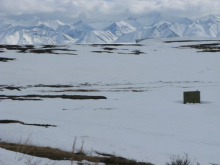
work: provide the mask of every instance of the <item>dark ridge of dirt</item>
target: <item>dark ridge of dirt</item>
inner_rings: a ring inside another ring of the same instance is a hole
[[[132,55],[138,55],[143,54],[145,53],[138,50],[134,50],[134,51],[131,52],[133,53],[126,53],[118,52],[118,54]]]
[[[132,50],[132,54],[138,55],[143,54],[145,53],[138,50],[134,50],[133,52]]]
[[[103,50],[111,51],[112,50],[117,50],[119,49],[108,47],[104,47]]]
[[[95,153],[102,156],[109,157],[114,156],[111,154],[103,153],[96,151]]]
[[[100,90],[92,89],[72,89],[74,90],[69,89],[71,90],[66,90],[52,91],[42,91],[45,92],[54,92],[58,93],[63,92],[100,92]]]
[[[29,51],[25,53],[31,52],[30,53],[44,54],[45,53],[49,54],[62,55],[76,55],[78,54],[70,53],[62,53],[64,52],[60,53],[54,52],[57,51],[69,51],[67,52],[77,51],[75,50],[61,49],[31,49],[33,50],[29,50]]]
[[[0,45],[0,48],[5,48],[9,50],[13,50],[17,48],[21,48],[21,46],[17,45]]]
[[[67,47],[64,45],[43,45],[42,48],[52,48],[63,47]]]
[[[21,89],[21,87],[8,86],[2,88],[10,90],[16,90],[21,91],[20,87]]]
[[[210,53],[220,52],[220,49],[216,50],[209,50],[197,51],[200,52],[212,52]]]
[[[56,125],[44,124],[30,124],[26,123],[16,120],[0,120],[0,124],[7,124],[16,123],[24,125],[36,126],[47,127],[45,128],[52,127],[58,127]]]
[[[174,41],[164,41],[164,43],[174,43],[178,42],[176,43],[181,42],[200,42],[213,41],[217,41],[215,42],[219,41],[220,41],[220,40],[178,40]]]
[[[36,47],[33,45],[25,45],[25,47],[30,49],[34,49]]]
[[[46,48],[48,49],[42,49],[45,50],[60,51],[68,51],[66,52],[71,51],[77,51],[75,50],[68,49],[64,48],[60,48],[50,49]]]
[[[10,58],[0,57],[0,62],[6,62],[15,60],[15,58]]]
[[[102,96],[95,96],[79,95],[22,95],[18,96],[14,95],[0,95],[0,100],[10,99],[13,100],[33,100],[31,99],[36,100],[42,98],[59,98],[64,99],[81,100],[88,100],[93,99],[91,100],[107,99],[106,97]]]
[[[8,50],[17,50],[19,54],[20,53],[26,53],[27,49],[28,50],[34,49],[34,46],[30,45],[23,46],[17,45],[0,45],[0,48],[4,48]]]
[[[61,46],[51,45],[46,45],[41,48],[36,48],[32,45],[26,45],[22,46],[18,45],[0,45],[0,48],[4,48],[8,50],[17,50],[18,53],[30,53],[43,54],[45,53],[50,54],[61,55],[59,54],[68,55],[76,55],[78,54],[68,53],[58,53],[55,51],[66,51],[70,52],[75,51],[77,50],[72,50],[65,48],[56,48]]]
[[[112,53],[114,52],[106,51],[92,51],[90,52],[97,53]]]
[[[71,53],[58,53],[58,55],[77,55],[79,54]]]
[[[31,85],[27,86],[29,87],[44,87],[57,88],[70,88],[75,86],[71,85],[62,85],[58,84],[54,85],[49,85],[40,84],[36,85],[33,86]]]
[[[63,151],[59,149],[56,149],[48,147],[40,147],[31,145],[23,144],[16,144],[12,143],[0,142],[0,147],[8,150],[17,152],[29,155],[34,156],[51,159],[52,160],[67,160],[72,161],[70,160],[78,161],[82,161],[84,160],[95,163],[104,163],[107,165],[152,165],[154,164],[143,162],[138,162],[134,160],[127,159],[122,157],[118,157],[114,155],[99,153],[102,156],[89,156],[82,152],[78,152],[78,153]]]
[[[99,46],[103,46],[101,47],[106,46],[143,46],[140,44],[90,44],[90,45],[95,47]]]
[[[0,98],[0,100],[5,100],[9,99],[15,101],[42,101],[42,99],[26,98]]]
[[[146,90],[132,90],[132,92],[144,92],[148,90]]]
[[[27,51],[30,53],[44,54],[43,53],[53,54],[57,54],[59,53],[55,53],[52,49],[35,49]],[[26,52],[26,53],[27,53],[27,52]]]
[[[180,48],[190,48],[202,50],[197,52],[220,52],[220,43],[213,43],[211,44],[204,44],[190,45],[186,45],[178,47]]]

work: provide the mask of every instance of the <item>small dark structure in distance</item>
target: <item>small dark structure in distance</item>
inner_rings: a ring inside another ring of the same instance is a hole
[[[200,91],[187,91],[189,92],[184,92],[183,94],[184,104],[189,103],[200,103]]]

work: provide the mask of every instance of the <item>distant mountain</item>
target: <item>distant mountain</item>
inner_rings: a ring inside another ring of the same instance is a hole
[[[143,25],[145,24],[141,24],[138,20],[139,19],[132,17],[127,18],[129,19],[123,20],[126,22],[131,25],[137,29],[139,29],[145,26]]]
[[[67,24],[57,20],[44,20],[38,17],[26,17],[21,19],[15,20],[0,19],[0,44],[69,44],[80,43],[84,44],[91,43],[133,43],[137,40],[149,38],[157,38],[164,37],[162,38],[179,37],[220,37],[220,15],[210,15],[193,20],[174,16],[170,16],[154,12],[138,17],[130,17],[124,20],[117,22],[108,21],[87,23],[81,21],[71,24]]]
[[[96,22],[91,22],[87,24],[89,25],[95,29],[98,30],[102,30],[106,28],[112,24],[113,23],[115,22],[112,21],[100,21]]]
[[[125,22],[126,21],[119,21],[121,22],[116,22],[111,25],[103,30],[108,31],[109,31],[115,35],[119,37],[123,35],[124,34],[126,34],[132,32],[136,30],[136,28],[131,25],[130,24]]]
[[[125,43],[132,42],[132,43],[136,41],[137,40],[151,38],[166,38],[177,37],[181,37],[171,29],[171,24],[167,23],[162,23],[155,26],[151,26],[145,27],[143,28],[128,34],[124,35],[121,37],[116,41],[114,42],[121,43]]]
[[[199,23],[205,23],[216,22],[220,22],[220,15],[207,15],[207,16],[200,18],[196,19],[196,22]]]
[[[153,12],[154,13],[150,13],[150,14],[139,17],[137,20],[139,22],[145,26],[151,26],[155,25],[159,23],[172,23],[187,24],[191,24],[193,21],[187,18],[177,17],[173,16],[163,15],[161,13]]]
[[[30,27],[16,26],[8,27],[0,36],[0,44],[45,44],[64,44],[75,43],[76,41],[76,39],[74,39],[67,35],[62,33],[59,33],[48,27],[44,25],[40,25],[38,26]]]
[[[73,24],[72,26],[80,30],[82,30],[86,32],[89,32],[95,30],[94,28],[90,26],[86,23],[82,21],[80,21],[78,22]]]
[[[92,31],[84,37],[77,41],[76,43],[80,43],[84,44],[89,43],[96,43],[100,44],[105,43],[110,43],[114,42],[114,41],[119,38],[113,34],[109,31],[99,31],[95,30],[97,31]]]
[[[16,26],[27,26],[25,27],[30,26],[37,26],[43,23],[44,22],[41,18],[33,16],[34,17],[30,16],[32,17],[26,17],[16,20],[11,21],[11,25],[12,24]]]

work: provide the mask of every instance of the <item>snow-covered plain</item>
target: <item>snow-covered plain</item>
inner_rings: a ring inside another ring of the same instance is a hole
[[[22,87],[21,91],[2,89],[1,95],[54,94],[91,95],[106,96],[108,100],[79,100],[57,99],[43,99],[43,101],[22,101],[0,100],[0,120],[6,119],[19,120],[27,123],[50,124],[58,126],[46,128],[16,124],[0,124],[0,141],[14,142],[25,141],[30,135],[30,143],[34,145],[53,147],[71,151],[74,138],[77,137],[77,149],[81,147],[82,140],[84,140],[84,148],[86,152],[95,151],[119,155],[124,157],[153,163],[157,165],[165,164],[172,156],[188,154],[190,158],[199,162],[203,165],[214,164],[220,164],[220,100],[220,53],[198,53],[196,49],[184,48],[178,48],[179,46],[206,43],[219,43],[219,41],[185,42],[163,43],[169,39],[154,39],[141,41],[141,46],[129,45],[116,46],[84,45],[73,45],[68,47],[75,50],[76,55],[65,55],[22,53],[10,50],[0,53],[0,57],[16,58],[16,61],[0,62],[0,85],[12,85]],[[183,104],[183,91],[201,91],[201,104]],[[15,153],[0,149],[0,164],[16,164]],[[56,84],[67,85],[73,85],[73,87],[65,88],[37,87],[28,87],[28,85],[37,85],[39,84],[52,85]],[[116,48],[109,53],[105,52],[99,53],[92,51],[103,51],[104,47]],[[145,53],[139,55],[129,54],[137,50]],[[77,88],[87,90],[89,92],[76,92]],[[55,93],[63,90],[74,90],[71,92]],[[92,92],[89,90],[98,90]]]

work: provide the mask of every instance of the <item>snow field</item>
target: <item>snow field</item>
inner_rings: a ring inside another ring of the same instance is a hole
[[[20,91],[2,90],[1,95],[53,94],[92,95],[106,96],[108,100],[80,100],[46,99],[42,101],[22,101],[0,100],[0,119],[7,119],[18,120],[28,123],[50,124],[58,126],[49,128],[10,124],[0,124],[0,137],[1,141],[15,142],[26,139],[31,134],[30,143],[35,145],[52,147],[70,151],[75,137],[77,137],[77,148],[79,149],[83,139],[85,151],[89,153],[91,150],[119,155],[127,158],[154,163],[159,165],[169,161],[171,156],[189,154],[189,157],[205,165],[211,163],[220,164],[220,134],[219,130],[220,120],[219,102],[220,94],[220,67],[218,62],[220,57],[218,53],[199,53],[193,49],[180,49],[175,47],[183,45],[189,45],[198,43],[164,43],[162,39],[141,41],[142,46],[113,46],[118,49],[112,51],[115,53],[93,53],[92,51],[102,50],[103,46],[94,47],[87,45],[74,45],[70,48],[76,49],[77,56],[42,54],[20,54],[13,51],[8,51],[0,55],[5,57],[16,58],[16,60],[5,63],[0,63],[1,68],[0,73],[1,85],[11,85],[27,87],[27,85],[47,84],[70,84],[74,86],[69,88],[30,87]],[[183,104],[183,91],[201,90],[201,104]],[[6,158],[0,157],[0,162],[13,164],[14,156],[11,152],[1,149],[0,151]],[[68,89],[96,89],[100,92],[66,92],[56,93],[52,91]],[[130,53],[134,50],[139,50],[145,53],[140,55],[124,54],[118,54],[118,52]],[[214,43],[210,41],[205,43]]]

